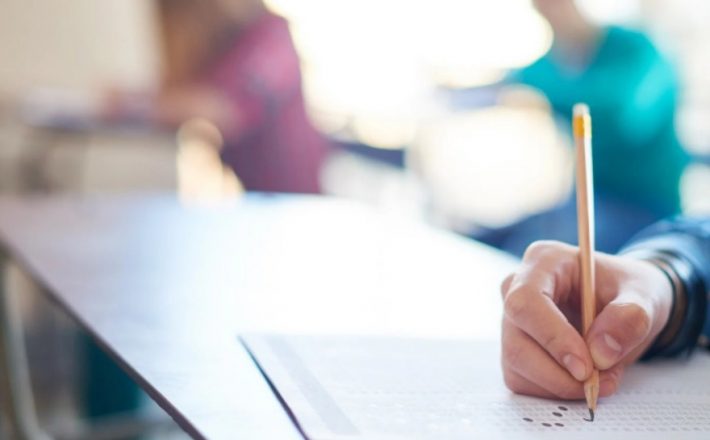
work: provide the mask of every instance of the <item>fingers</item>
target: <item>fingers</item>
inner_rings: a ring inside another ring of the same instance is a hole
[[[529,336],[510,323],[504,323],[503,330],[503,347],[502,358],[505,382],[509,389],[517,393],[548,398],[559,398],[567,400],[584,398],[583,383],[575,379]],[[623,367],[617,366],[609,370],[600,372],[600,395],[604,397],[613,394],[618,389]]]
[[[506,295],[515,276],[515,274],[509,274],[503,281],[501,284],[501,289],[500,289],[502,297],[505,298],[505,294]]]
[[[539,397],[549,399],[554,399],[559,397],[522,376],[511,369],[504,370],[504,379],[507,387],[515,393],[525,395]]]
[[[538,272],[532,276],[516,278],[510,283],[510,288],[505,297],[504,307],[506,319],[529,336],[578,381],[586,379],[592,370],[592,361],[584,339],[571,324],[546,292],[554,288],[554,282],[545,276],[545,272]]]
[[[550,399],[560,399],[561,397],[544,389],[512,370],[507,370],[503,372],[506,385],[510,390],[518,394],[538,397]],[[608,370],[600,373],[600,388],[599,397],[607,397],[612,395],[617,392],[623,372],[623,368],[619,367],[617,369]],[[584,396],[578,396],[568,400],[577,400],[584,399]]]
[[[583,387],[580,381],[571,376],[569,372],[558,363],[534,340],[526,333],[514,325],[510,324],[504,324],[503,337],[503,361],[505,366],[528,381],[533,383],[557,397],[565,399],[574,399],[583,396]]]
[[[599,397],[607,397],[617,392],[620,385],[623,374],[624,366],[618,365],[608,370],[600,372],[600,386]]]
[[[626,291],[621,293],[613,300],[605,306],[594,321],[587,336],[587,340],[594,363],[601,370],[611,368],[646,341],[650,333],[653,314],[653,305],[647,296],[642,295],[634,291]]]

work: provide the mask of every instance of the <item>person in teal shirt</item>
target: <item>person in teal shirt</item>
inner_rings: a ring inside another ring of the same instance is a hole
[[[568,128],[571,124],[572,107],[577,101],[589,104],[592,116],[594,184],[595,191],[598,249],[613,253],[635,232],[656,221],[680,211],[679,182],[688,159],[675,132],[675,117],[679,90],[676,74],[672,65],[643,33],[615,26],[603,27],[596,26],[584,17],[573,0],[534,0],[535,7],[549,21],[554,33],[554,41],[550,50],[533,64],[511,74],[510,80],[537,89],[548,98],[555,115]],[[514,232],[500,246],[518,254],[534,239],[556,239],[573,243],[577,237],[573,197],[568,203],[550,212],[535,216],[510,229]]]

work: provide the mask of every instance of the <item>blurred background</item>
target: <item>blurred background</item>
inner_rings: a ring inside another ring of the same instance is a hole
[[[186,203],[203,204],[249,191],[320,193],[359,200],[399,215],[418,218],[519,255],[529,242],[543,237],[574,241],[573,176],[569,118],[573,102],[588,101],[593,117],[598,236],[602,250],[614,251],[642,226],[669,215],[710,213],[710,4],[701,0],[445,0],[416,2],[401,0],[82,0],[5,0],[0,7],[0,192],[10,194],[97,194],[174,192]],[[137,390],[121,397],[122,376],[64,317],[43,302],[18,270],[12,281],[30,294],[24,296],[31,365],[43,425],[70,438],[130,438],[147,425],[156,439],[182,436]],[[131,420],[139,407],[139,423],[113,422],[115,414],[128,413]],[[97,432],[87,430],[94,419],[105,422]]]

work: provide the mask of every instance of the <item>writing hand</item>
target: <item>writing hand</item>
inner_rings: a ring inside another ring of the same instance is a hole
[[[583,383],[595,367],[600,370],[600,396],[612,395],[619,386],[624,367],[638,359],[658,335],[668,320],[672,299],[671,285],[660,270],[650,263],[626,257],[595,253],[597,315],[585,339],[577,329],[580,322],[580,305],[578,248],[557,242],[536,242],[529,247],[518,270],[506,278],[501,288],[504,301],[504,313],[502,329],[502,365],[506,385],[514,392],[549,398],[584,399]]]

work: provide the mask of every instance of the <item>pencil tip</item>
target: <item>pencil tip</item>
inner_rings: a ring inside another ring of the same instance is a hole
[[[589,408],[589,414],[590,414],[589,418],[584,418],[582,419],[589,422],[593,422],[595,417],[594,410],[591,408]]]

